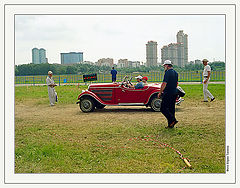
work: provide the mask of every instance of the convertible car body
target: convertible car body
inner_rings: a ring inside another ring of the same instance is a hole
[[[160,90],[160,84],[150,84],[145,86],[141,89],[130,88],[127,84],[132,84],[129,80],[124,79],[123,82],[117,83],[91,84],[86,91],[83,90],[81,94],[78,96],[78,100],[77,104],[79,104],[80,108],[83,112],[92,112],[95,108],[99,109],[103,108],[107,105],[124,106],[150,106],[153,111],[160,111],[161,103],[162,99],[156,98]]]

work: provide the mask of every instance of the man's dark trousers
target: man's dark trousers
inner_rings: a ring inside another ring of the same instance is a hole
[[[176,120],[175,115],[175,106],[176,98],[176,94],[172,94],[164,93],[163,96],[161,106],[161,110],[162,114],[166,117],[168,121],[168,125],[169,125],[174,121]]]

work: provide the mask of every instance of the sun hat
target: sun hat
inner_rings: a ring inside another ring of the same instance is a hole
[[[172,65],[172,62],[169,60],[165,60],[163,64],[163,66],[166,65]]]
[[[143,79],[147,81],[148,79],[146,76],[141,79]]]
[[[144,78],[140,75],[136,76],[138,77],[134,77],[137,79],[141,79]]]
[[[208,62],[208,60],[207,59],[203,59],[202,62]]]

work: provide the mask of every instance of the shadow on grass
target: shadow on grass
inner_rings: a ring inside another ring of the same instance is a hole
[[[100,109],[95,109],[94,113],[95,112],[101,113],[108,112],[135,112],[133,113],[138,112],[142,112],[157,113],[162,113],[160,112],[156,112],[151,110],[151,108],[130,108],[132,107],[128,108],[130,107],[123,108],[119,108],[115,107],[117,108],[106,109],[108,108]],[[174,111],[179,112],[183,110],[184,109],[176,108],[176,110]]]
[[[85,113],[80,110],[77,114],[81,113],[82,114],[94,114],[92,113],[96,114],[109,113],[125,113],[123,114],[128,113],[133,114],[138,113],[142,113],[144,112],[149,114],[150,113],[156,114],[158,113],[162,113],[160,112],[156,112],[151,110],[151,108],[133,108],[129,107],[123,108],[119,108],[115,107],[117,108],[109,108],[99,109],[95,109],[93,112]],[[184,109],[180,108],[176,108],[175,111],[178,112],[184,111]]]

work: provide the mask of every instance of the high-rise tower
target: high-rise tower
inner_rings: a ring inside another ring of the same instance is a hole
[[[32,63],[35,64],[40,64],[39,53],[39,49],[37,48],[33,48],[32,51]]]
[[[40,48],[39,51],[39,55],[40,63],[46,63],[47,62],[46,59],[46,50],[42,48]]]
[[[177,34],[177,42],[179,45],[179,52],[178,52],[180,55],[178,60],[178,64],[182,66],[188,63],[188,35],[183,33],[183,30],[180,30]]]
[[[39,48],[33,48],[32,51],[32,63],[35,64],[47,63],[46,52],[46,50],[42,48],[38,49]]]
[[[177,36],[177,43],[173,43],[163,46],[161,50],[161,59],[162,63],[166,60],[171,60],[173,64],[178,66],[181,67],[182,67],[188,63],[188,35],[183,33],[183,30],[181,30],[177,33],[176,38]]]
[[[153,41],[148,41],[148,43],[146,45],[146,66],[149,67],[153,66],[157,66],[157,62],[158,58],[157,53],[157,42]]]

